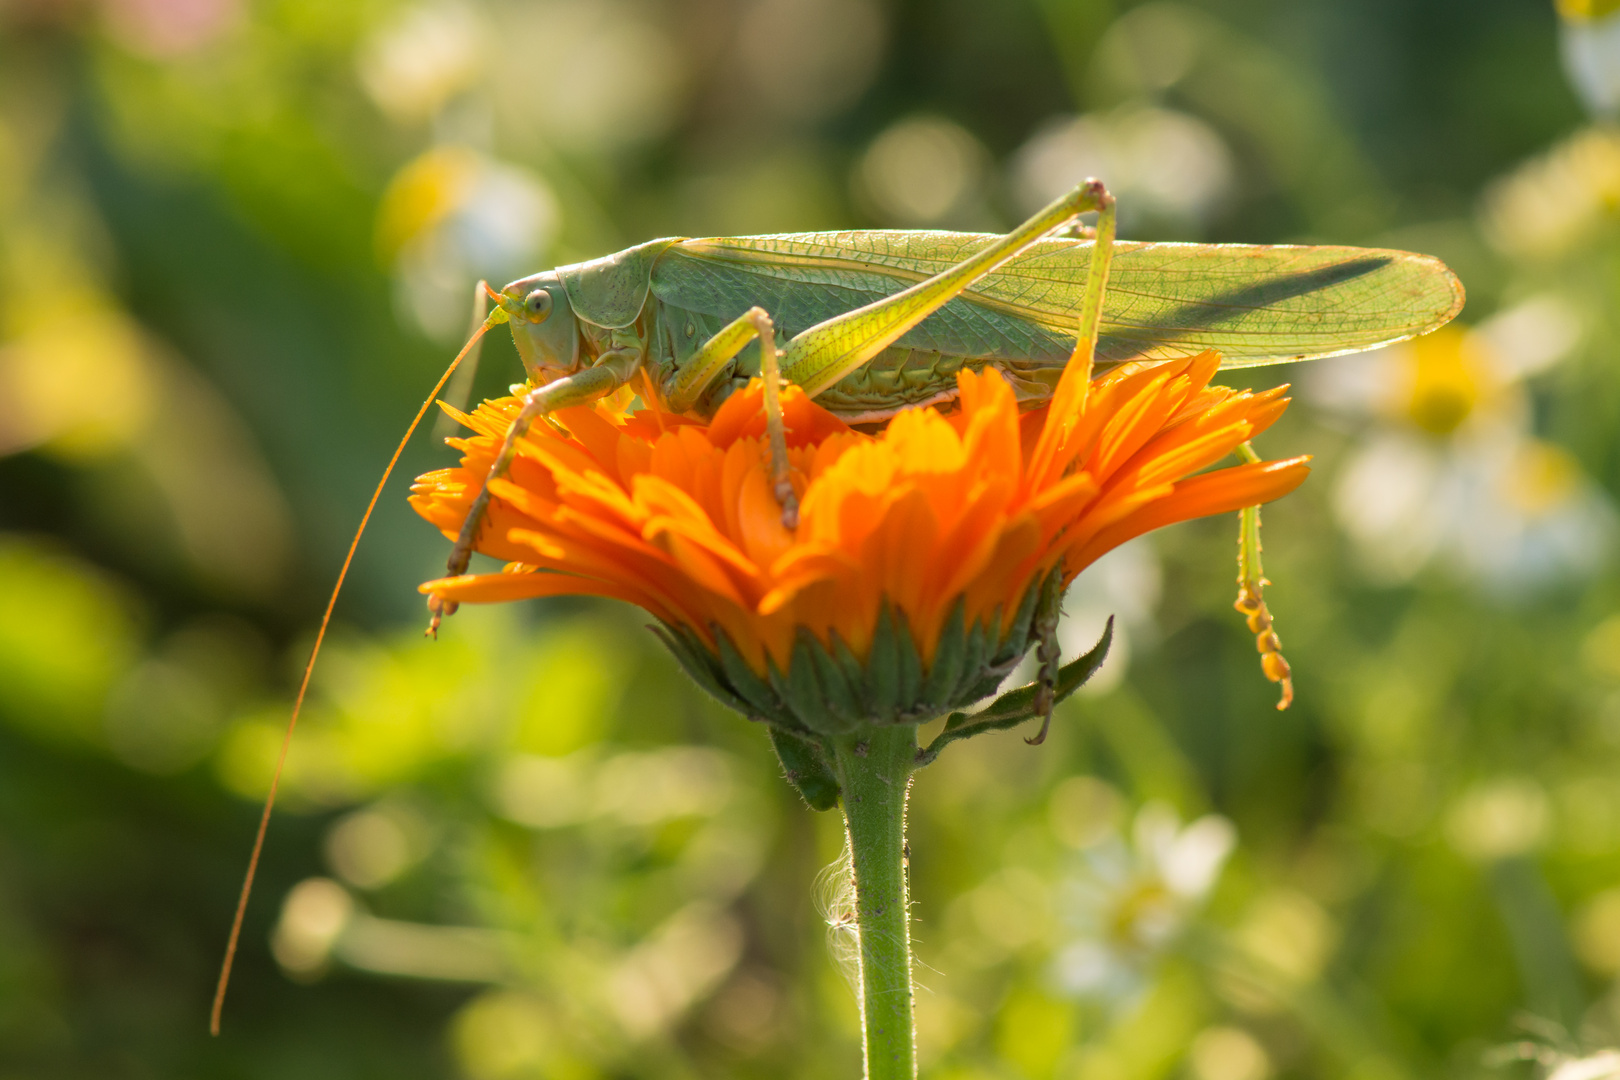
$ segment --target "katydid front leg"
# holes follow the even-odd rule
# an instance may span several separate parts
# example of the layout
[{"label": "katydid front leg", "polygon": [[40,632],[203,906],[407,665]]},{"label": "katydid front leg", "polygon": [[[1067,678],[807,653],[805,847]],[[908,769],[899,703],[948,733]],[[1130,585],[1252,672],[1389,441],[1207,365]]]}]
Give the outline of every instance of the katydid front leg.
[{"label": "katydid front leg", "polygon": [[761,336],[761,327],[771,328],[769,316],[762,308],[754,306],[709,338],[685,363],[663,391],[665,403],[673,412],[684,413],[693,409],[703,394],[725,370],[727,366],[747,344]]},{"label": "katydid front leg", "polygon": [[752,310],[759,313],[755,322],[760,341],[763,388],[763,400],[766,416],[767,434],[771,449],[772,481],[775,495],[782,508],[782,524],[790,531],[798,526],[798,503],[791,481],[785,436],[785,422],[780,401],[781,375],[779,365],[780,354],[775,346],[774,326],[758,307]]},{"label": "katydid front leg", "polygon": [[771,449],[771,477],[774,492],[783,509],[782,519],[785,528],[796,529],[798,516],[797,500],[791,483],[785,438],[785,426],[780,401],[780,374],[773,322],[763,308],[754,306],[711,337],[686,363],[665,394],[666,404],[675,412],[686,412],[695,406],[698,400],[736,355],[752,340],[759,339],[768,438]]},{"label": "katydid front leg", "polygon": [[[489,482],[506,476],[516,455],[517,442],[525,436],[535,420],[559,409],[585,404],[614,392],[626,383],[640,366],[641,353],[629,350],[617,350],[602,355],[592,367],[531,390],[525,398],[523,408],[508,430],[498,453],[463,523],[447,564],[447,575],[454,577],[466,572],[490,498]],[[434,596],[428,602],[431,618],[427,634],[435,637],[443,616],[453,614],[458,604]]]}]

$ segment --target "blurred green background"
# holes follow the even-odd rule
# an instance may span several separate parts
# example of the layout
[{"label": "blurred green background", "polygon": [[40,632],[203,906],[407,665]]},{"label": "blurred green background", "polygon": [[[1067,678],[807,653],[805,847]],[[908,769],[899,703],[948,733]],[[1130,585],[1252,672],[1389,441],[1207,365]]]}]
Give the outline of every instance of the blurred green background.
[{"label": "blurred green background", "polygon": [[[1297,404],[1260,450],[1319,455],[1312,481],[1265,516],[1271,606],[1297,677],[1299,703],[1280,714],[1232,602],[1236,521],[1194,522],[1120,550],[1075,586],[1063,635],[1072,655],[1118,614],[1117,654],[1037,750],[1008,734],[952,748],[916,782],[911,821],[922,1059],[928,1077],[1240,1080],[1528,1075],[1619,1067],[1620,854],[1620,568],[1612,561],[1620,480],[1620,133],[1599,118],[1620,99],[1620,25],[1609,4],[1531,0],[1008,0],[556,0],[401,4],[380,0],[3,0],[0,4],[0,977],[0,1078],[843,1077],[858,1075],[857,1011],[845,973],[837,816],[811,814],[782,780],[763,733],[702,698],[625,608],[565,601],[462,612],[429,644],[416,585],[441,567],[447,543],[405,508],[403,478],[451,460],[438,439],[418,438],[364,540],[297,738],[219,1040],[205,1035],[208,999],[290,695],[348,538],[393,442],[465,330],[471,284],[595,256],[653,237],[867,226],[1002,229],[1088,173],[1117,191],[1128,238],[1394,244],[1447,258],[1471,291],[1459,329],[1369,356],[1242,375],[1241,381],[1297,380]],[[494,395],[521,373],[508,343],[487,349],[476,392]]]}]

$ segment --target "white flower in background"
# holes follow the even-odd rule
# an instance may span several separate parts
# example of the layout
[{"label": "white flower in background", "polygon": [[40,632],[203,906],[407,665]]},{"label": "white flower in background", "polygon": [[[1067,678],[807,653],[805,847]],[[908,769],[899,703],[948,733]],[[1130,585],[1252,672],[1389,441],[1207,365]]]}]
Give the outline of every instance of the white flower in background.
[{"label": "white flower in background", "polygon": [[542,179],[526,169],[498,161],[464,146],[446,145],[431,149],[405,166],[392,181],[380,206],[377,230],[379,251],[393,262],[401,310],[431,336],[448,339],[464,336],[472,307],[472,286],[482,276],[498,283],[536,269],[558,226],[559,213],[556,198]]},{"label": "white flower in background", "polygon": [[1077,578],[1066,593],[1058,634],[1063,656],[1071,660],[1089,651],[1100,637],[1110,616],[1115,619],[1113,640],[1103,665],[1078,693],[1098,697],[1116,688],[1126,676],[1135,643],[1150,643],[1156,636],[1155,614],[1162,592],[1162,566],[1149,536],[1143,536],[1107,553]]},{"label": "white flower in background", "polygon": [[1509,595],[1597,571],[1616,531],[1613,505],[1565,451],[1530,434],[1530,411],[1523,380],[1558,363],[1580,339],[1580,324],[1573,310],[1553,296],[1530,299],[1468,331],[1453,328],[1362,356],[1324,362],[1305,377],[1305,394],[1325,409],[1372,423],[1364,439],[1341,468],[1334,498],[1336,514],[1371,579],[1387,583],[1403,582],[1436,560],[1491,591]]},{"label": "white flower in background", "polygon": [[1610,1047],[1588,1051],[1581,1048],[1576,1040],[1561,1024],[1534,1017],[1522,1017],[1518,1023],[1528,1029],[1529,1039],[1498,1048],[1486,1055],[1486,1064],[1501,1067],[1517,1062],[1532,1062],[1543,1080],[1620,1080],[1620,1050]]},{"label": "white flower in background", "polygon": [[1607,1049],[1579,1058],[1564,1057],[1556,1062],[1547,1073],[1547,1080],[1613,1080],[1620,1077],[1620,1050]]},{"label": "white flower in background", "polygon": [[1521,777],[1504,777],[1475,784],[1454,801],[1446,815],[1444,826],[1446,838],[1454,850],[1477,862],[1489,862],[1524,855],[1534,851],[1545,841],[1552,823],[1552,806],[1544,789],[1532,779]]},{"label": "white flower in background", "polygon": [[1596,115],[1612,115],[1620,110],[1620,4],[1612,0],[1558,0],[1557,7],[1562,18],[1560,40],[1562,58],[1566,73],[1586,107]]},{"label": "white flower in background", "polygon": [[1208,814],[1183,827],[1174,809],[1153,801],[1138,811],[1129,839],[1112,830],[1083,852],[1081,870],[1059,886],[1058,913],[1075,934],[1072,942],[1058,952],[1052,973],[1061,991],[1075,997],[1099,997],[1122,1003],[1131,1000],[1144,988],[1154,962],[1170,948],[1201,909],[1237,841],[1233,824],[1220,815]]},{"label": "white flower in background", "polygon": [[870,86],[880,70],[887,34],[884,6],[871,0],[753,0],[742,6],[736,37],[735,67],[751,99],[787,121],[809,122],[824,119],[853,104]]},{"label": "white flower in background", "polygon": [[1011,185],[1022,209],[1030,213],[1070,190],[1078,177],[1103,176],[1119,200],[1121,228],[1127,231],[1137,222],[1149,220],[1174,228],[1196,230],[1221,210],[1232,190],[1235,170],[1230,152],[1219,134],[1202,120],[1184,113],[1153,106],[1131,105],[1109,112],[1057,118],[1046,123],[1013,155]]},{"label": "white flower in background", "polygon": [[979,204],[990,163],[990,153],[970,132],[952,121],[936,116],[917,116],[896,122],[881,133],[862,156],[853,176],[855,195],[881,221],[909,227],[936,225],[961,217]]},{"label": "white flower in background", "polygon": [[482,73],[482,58],[488,36],[484,22],[475,10],[464,4],[423,5],[383,21],[379,29],[362,46],[356,61],[361,84],[382,110],[398,122],[419,122],[433,118],[447,101],[473,85]]},{"label": "white flower in background", "polygon": [[1607,235],[1603,225],[1614,220],[1620,208],[1620,130],[1606,126],[1592,126],[1579,131],[1489,186],[1481,204],[1481,227],[1492,246],[1511,259],[1558,259]]},{"label": "white flower in background", "polygon": [[[547,148],[600,156],[662,135],[678,120],[685,102],[685,74],[679,47],[663,27],[651,19],[646,5],[615,0],[537,0],[501,9],[497,26],[480,6],[454,0],[421,4],[389,19],[362,44],[355,61],[361,84],[380,109],[400,124],[429,124],[439,139],[462,138],[481,144],[490,139],[525,152]],[[611,57],[611,74],[605,74],[604,57]]]},{"label": "white flower in background", "polygon": [[[654,17],[653,6],[621,0],[540,0],[502,8],[500,28],[484,61],[488,68],[490,102],[496,113],[503,146],[555,148],[589,155],[606,155],[663,135],[682,117],[687,98],[688,82],[681,45]],[[778,49],[777,56],[784,59],[791,49]]]}]

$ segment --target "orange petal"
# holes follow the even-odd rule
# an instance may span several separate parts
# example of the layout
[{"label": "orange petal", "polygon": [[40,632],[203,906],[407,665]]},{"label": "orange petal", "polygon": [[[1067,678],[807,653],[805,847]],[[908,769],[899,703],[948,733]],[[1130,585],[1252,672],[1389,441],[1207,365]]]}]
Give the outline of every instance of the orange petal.
[{"label": "orange petal", "polygon": [[756,455],[740,479],[735,497],[736,530],[744,548],[756,565],[769,567],[795,548],[795,535],[784,526],[782,506],[768,480],[765,468]]},{"label": "orange petal", "polygon": [[419,592],[463,603],[491,603],[560,595],[596,595],[609,597],[645,607],[650,600],[647,596],[614,583],[600,581],[571,574],[546,571],[523,573],[470,574],[433,580],[419,585]]},{"label": "orange petal", "polygon": [[1152,503],[1100,530],[1082,545],[1070,551],[1065,561],[1067,574],[1073,575],[1108,551],[1141,534],[1176,522],[1233,511],[1275,500],[1297,488],[1309,474],[1308,455],[1285,460],[1241,465],[1189,478],[1175,485],[1173,493]]}]

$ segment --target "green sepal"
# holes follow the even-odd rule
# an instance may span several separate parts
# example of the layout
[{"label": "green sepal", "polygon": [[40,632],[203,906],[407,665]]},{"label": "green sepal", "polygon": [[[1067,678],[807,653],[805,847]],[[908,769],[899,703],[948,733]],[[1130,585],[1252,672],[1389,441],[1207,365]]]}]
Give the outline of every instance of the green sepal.
[{"label": "green sepal", "polygon": [[782,701],[767,682],[759,677],[747,664],[723,630],[717,626],[713,627],[721,668],[732,689],[750,706],[744,713],[762,717],[768,721],[799,729],[805,727],[795,717],[783,711]]},{"label": "green sepal", "polygon": [[892,717],[897,712],[901,699],[900,650],[892,608],[885,600],[880,610],[866,666],[865,678],[866,698],[874,720],[882,720]]},{"label": "green sepal", "polygon": [[953,704],[952,697],[958,683],[962,681],[963,663],[966,651],[965,602],[959,598],[950,613],[940,634],[933,661],[924,680],[921,698],[923,704],[936,711],[941,711]]},{"label": "green sepal", "polygon": [[786,777],[812,809],[819,811],[830,810],[838,805],[840,789],[819,745],[811,740],[770,725],[768,729],[773,746],[783,766]]},{"label": "green sepal", "polygon": [[[917,767],[931,763],[943,748],[950,743],[991,731],[1010,728],[1039,717],[1033,709],[1038,685],[1032,683],[1002,695],[987,708],[975,714],[956,712],[949,717],[943,730],[918,756]],[[1111,643],[1114,620],[1111,615],[1100,639],[1092,649],[1071,663],[1060,668],[1054,689],[1054,705],[1068,697],[1093,676],[1105,660]]]},{"label": "green sepal", "polygon": [[796,727],[824,734],[843,733],[853,726],[854,721],[831,711],[819,674],[816,653],[821,651],[819,643],[806,630],[797,638],[785,675],[777,666],[774,660],[768,660],[768,681],[780,700],[796,719]]},{"label": "green sepal", "polygon": [[[819,689],[816,685],[809,663],[793,663],[794,657],[790,656],[788,674],[784,675],[773,658],[767,657],[767,676],[769,684],[778,698],[794,717],[796,727],[803,729],[809,728],[811,724],[804,719],[806,715],[814,717],[819,697]],[[795,653],[801,647],[795,644]]]},{"label": "green sepal", "polygon": [[824,645],[809,628],[800,627],[785,665],[769,657],[764,675],[753,671],[730,636],[718,625],[711,626],[713,645],[693,629],[663,623],[654,630],[693,679],[720,702],[746,715],[803,736],[821,737],[844,734],[865,725],[915,724],[992,695],[1030,646],[1033,630],[1054,618],[1060,598],[1061,572],[1055,569],[1025,591],[1007,634],[1000,634],[1002,608],[986,619],[967,626],[965,598],[959,596],[946,616],[931,664],[925,669],[906,614],[885,598],[879,609],[868,658],[864,663],[835,631]]},{"label": "green sepal", "polygon": [[1045,591],[1045,579],[1032,582],[1027,588],[1021,600],[1012,624],[995,657],[996,664],[1009,662],[1016,664],[1028,650],[1029,638],[1037,607]]},{"label": "green sepal", "polygon": [[1019,662],[1028,648],[1028,642],[1021,639],[1015,640],[1015,635],[1010,632],[1004,637],[999,637],[1002,623],[1002,608],[998,606],[987,621],[980,624],[985,633],[984,652],[991,655],[981,658],[977,665],[964,665],[964,679],[975,680],[960,688],[955,701],[966,703],[976,702],[994,693]]},{"label": "green sepal", "polygon": [[952,705],[979,700],[964,695],[982,681],[981,675],[990,646],[990,628],[982,621],[975,624],[970,633],[966,634],[964,653],[957,682],[953,687],[948,704]]},{"label": "green sepal", "polygon": [[794,664],[800,663],[803,656],[808,656],[820,685],[821,695],[826,711],[838,720],[852,727],[864,721],[855,690],[848,683],[843,668],[834,657],[807,628],[800,627],[798,633],[800,648],[795,647]]},{"label": "green sepal", "polygon": [[895,632],[895,643],[898,699],[897,716],[911,709],[919,699],[923,675],[921,657],[911,633],[908,621],[903,612],[894,609],[893,616]]},{"label": "green sepal", "polygon": [[965,693],[959,696],[958,700],[967,703],[976,702],[992,694],[997,690],[1016,664],[1012,664],[992,669],[989,674],[984,676]]},{"label": "green sepal", "polygon": [[857,718],[882,717],[873,708],[867,696],[867,679],[861,663],[835,629],[830,634],[832,645],[832,656],[842,674],[853,700]]},{"label": "green sepal", "polygon": [[686,673],[703,689],[729,708],[748,716],[754,712],[749,705],[726,687],[722,673],[717,670],[709,652],[699,644],[695,645],[679,627],[649,623],[648,628],[655,633]]}]

